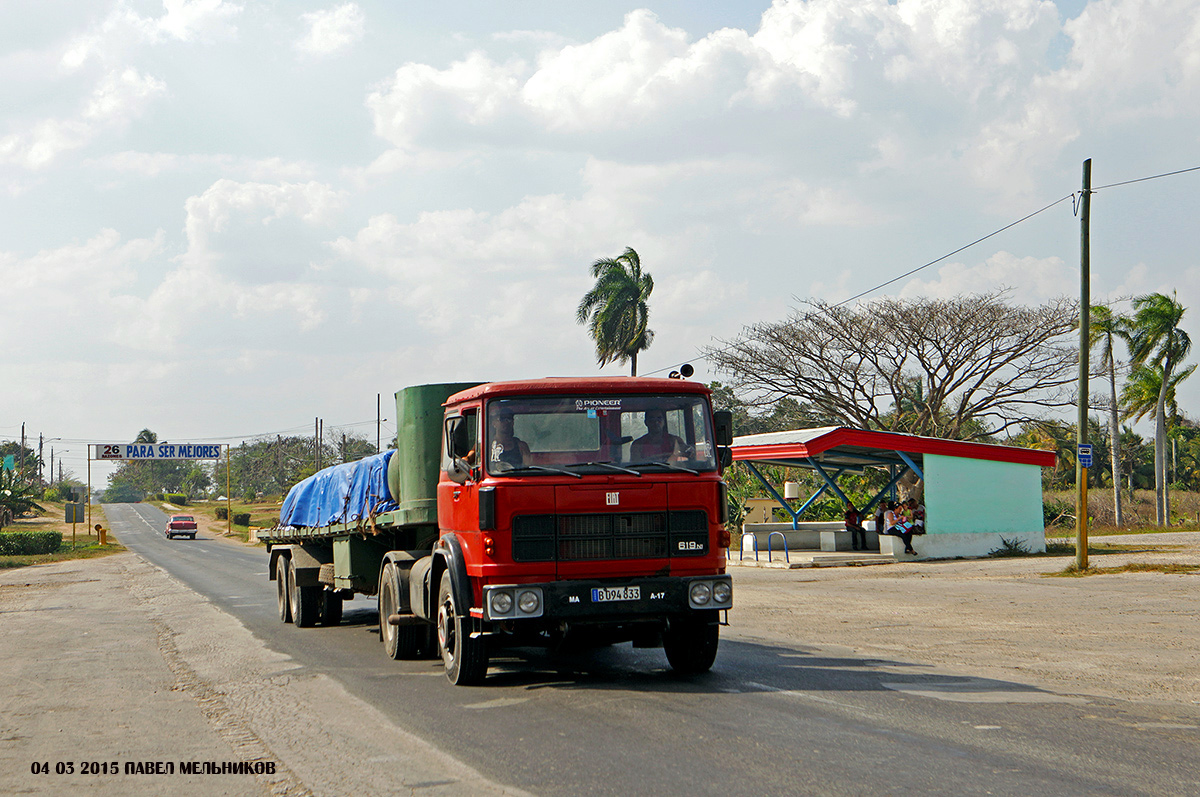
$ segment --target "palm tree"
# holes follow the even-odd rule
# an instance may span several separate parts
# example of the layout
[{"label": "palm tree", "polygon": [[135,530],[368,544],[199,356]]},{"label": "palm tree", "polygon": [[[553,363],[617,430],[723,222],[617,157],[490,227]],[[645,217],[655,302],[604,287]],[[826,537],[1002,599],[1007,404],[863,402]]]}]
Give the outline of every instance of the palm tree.
[{"label": "palm tree", "polygon": [[[1134,314],[1131,326],[1131,363],[1136,369],[1151,363],[1159,373],[1159,390],[1155,412],[1156,433],[1155,442],[1156,518],[1158,526],[1169,525],[1169,501],[1166,476],[1166,441],[1165,412],[1167,392],[1173,385],[1172,377],[1176,368],[1190,353],[1191,341],[1187,333],[1179,327],[1185,308],[1179,304],[1174,293],[1170,298],[1160,292],[1138,297],[1133,300]],[[1192,373],[1190,368],[1181,378]]]},{"label": "palm tree", "polygon": [[648,329],[648,298],[653,289],[651,274],[642,272],[639,256],[634,249],[627,247],[623,254],[614,259],[608,258],[596,260],[590,267],[591,274],[596,280],[595,285],[584,296],[577,309],[577,322],[589,324],[589,332],[595,341],[598,363],[603,366],[610,362],[631,361],[631,376],[637,375],[637,353],[649,347],[654,333]]},{"label": "palm tree", "polygon": [[[1143,366],[1132,371],[1121,391],[1120,400],[1125,418],[1137,421],[1145,417],[1157,418],[1158,399],[1161,388],[1162,372],[1158,366]],[[1198,366],[1192,365],[1173,375],[1167,387],[1164,405],[1165,417],[1169,419],[1178,417],[1178,406],[1176,398],[1176,390],[1180,382],[1192,374]]]},{"label": "palm tree", "polygon": [[1129,346],[1129,319],[1113,312],[1107,305],[1094,305],[1090,307],[1089,332],[1089,348],[1100,346],[1100,366],[1107,369],[1110,383],[1110,415],[1111,463],[1114,498],[1115,524],[1121,527],[1124,523],[1120,479],[1120,435],[1118,411],[1118,399],[1115,376],[1115,339],[1121,339]]}]

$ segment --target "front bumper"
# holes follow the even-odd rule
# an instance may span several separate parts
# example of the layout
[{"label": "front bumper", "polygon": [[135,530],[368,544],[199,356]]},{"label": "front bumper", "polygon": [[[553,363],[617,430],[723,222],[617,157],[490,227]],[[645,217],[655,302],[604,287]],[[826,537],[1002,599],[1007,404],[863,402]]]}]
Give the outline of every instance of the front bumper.
[{"label": "front bumper", "polygon": [[[542,618],[552,620],[600,619],[616,621],[668,615],[678,615],[696,611],[729,609],[732,605],[732,584],[729,575],[632,578],[628,579],[578,580],[516,585],[489,585],[484,587],[483,604],[483,619],[490,621],[531,619]],[[629,587],[637,587],[638,598],[618,600],[599,600],[606,590],[610,596],[614,589],[625,593]],[[508,611],[498,611],[492,598],[498,593],[506,593],[511,600],[498,602],[509,606]],[[524,593],[534,592],[538,598],[537,610],[525,611],[531,602]],[[709,595],[707,601],[699,603],[694,596],[696,592]],[[728,594],[726,600],[718,600],[716,596]],[[698,584],[707,585],[707,590],[700,588]]]}]

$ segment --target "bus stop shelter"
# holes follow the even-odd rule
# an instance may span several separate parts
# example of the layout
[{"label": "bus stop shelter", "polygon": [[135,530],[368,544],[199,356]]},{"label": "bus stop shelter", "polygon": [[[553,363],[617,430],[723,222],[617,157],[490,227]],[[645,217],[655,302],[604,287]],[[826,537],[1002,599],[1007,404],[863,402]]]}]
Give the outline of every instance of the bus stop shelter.
[{"label": "bus stop shelter", "polygon": [[[894,494],[895,487],[908,471],[922,480],[927,533],[914,539],[919,558],[982,557],[1006,542],[1018,542],[1031,551],[1045,551],[1041,468],[1055,465],[1055,452],[842,427],[822,427],[736,437],[732,445],[733,461],[743,463],[792,519],[790,527],[799,530],[803,511],[827,491],[846,501],[837,481],[843,473],[861,473],[869,467],[888,471],[888,483],[864,506],[856,507],[867,518],[882,499]],[[760,465],[809,469],[819,475],[821,487],[797,508],[793,508],[761,474]],[[899,538],[879,536],[880,552],[896,554],[904,549]]]}]

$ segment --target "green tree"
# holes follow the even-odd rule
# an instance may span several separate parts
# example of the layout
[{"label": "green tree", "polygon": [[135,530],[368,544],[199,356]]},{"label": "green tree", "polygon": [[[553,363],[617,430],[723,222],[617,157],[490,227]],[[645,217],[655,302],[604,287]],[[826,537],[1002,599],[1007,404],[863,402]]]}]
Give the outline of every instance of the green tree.
[{"label": "green tree", "polygon": [[1178,380],[1173,379],[1176,370],[1190,353],[1191,343],[1190,336],[1179,326],[1186,309],[1177,302],[1174,292],[1170,298],[1161,292],[1138,297],[1133,300],[1134,313],[1131,325],[1131,363],[1136,369],[1151,365],[1147,375],[1158,374],[1160,381],[1155,413],[1156,434],[1155,445],[1156,521],[1159,526],[1169,525],[1170,512],[1166,460],[1166,413],[1167,393],[1177,382],[1191,373],[1191,368]]},{"label": "green tree", "polygon": [[34,510],[43,510],[36,502],[40,489],[35,471],[24,472],[0,469],[0,529],[4,526],[8,520],[14,519]]},{"label": "green tree", "polygon": [[[103,500],[107,502],[119,502],[131,500],[140,500],[147,495],[180,492],[189,464],[181,460],[124,460],[109,477],[108,484]],[[149,429],[142,429],[132,442],[142,444],[153,444],[158,442],[158,435]]]},{"label": "green tree", "polygon": [[596,260],[589,269],[596,283],[584,296],[577,309],[577,322],[589,324],[589,332],[595,342],[598,363],[603,366],[611,362],[631,362],[631,376],[637,375],[637,355],[651,344],[654,333],[648,329],[648,300],[654,286],[650,273],[643,272],[638,254],[628,246],[621,256]]},{"label": "green tree", "polygon": [[1119,526],[1124,524],[1120,475],[1120,438],[1118,396],[1116,385],[1116,340],[1124,341],[1128,347],[1130,341],[1129,320],[1105,305],[1094,305],[1090,307],[1089,346],[1092,350],[1099,346],[1100,361],[1099,366],[1107,371],[1110,389],[1109,422],[1109,438],[1111,442],[1111,464],[1114,495],[1114,507],[1115,523]]},{"label": "green tree", "polygon": [[715,368],[730,375],[735,390],[767,401],[789,396],[809,406],[829,422],[858,428],[901,431],[953,439],[981,439],[1016,428],[1051,409],[1073,405],[1078,348],[1068,335],[1078,316],[1076,302],[1065,297],[1035,308],[1011,305],[1000,291],[945,299],[881,299],[853,306],[812,301],[783,322],[761,322],[744,329],[737,339],[706,348],[706,355]]}]

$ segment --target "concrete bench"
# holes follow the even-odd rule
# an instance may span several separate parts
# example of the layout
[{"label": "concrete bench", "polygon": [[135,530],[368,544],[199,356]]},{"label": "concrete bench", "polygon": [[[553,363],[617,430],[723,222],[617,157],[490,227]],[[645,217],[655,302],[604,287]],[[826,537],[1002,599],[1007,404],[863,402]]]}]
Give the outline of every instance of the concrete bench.
[{"label": "concrete bench", "polygon": [[788,551],[822,551],[822,534],[827,531],[839,529],[844,530],[844,523],[837,521],[832,522],[800,522],[794,530],[792,522],[768,523],[744,523],[742,539],[740,546],[743,554],[753,552],[756,548],[761,554],[770,551],[783,551],[785,543]]},{"label": "concrete bench", "polygon": [[[828,552],[853,551],[853,538],[851,532],[845,529],[844,523],[838,529],[821,531],[820,550]],[[863,525],[867,529],[865,533],[866,551],[879,551],[881,546],[879,535],[872,529],[873,523]]]}]

